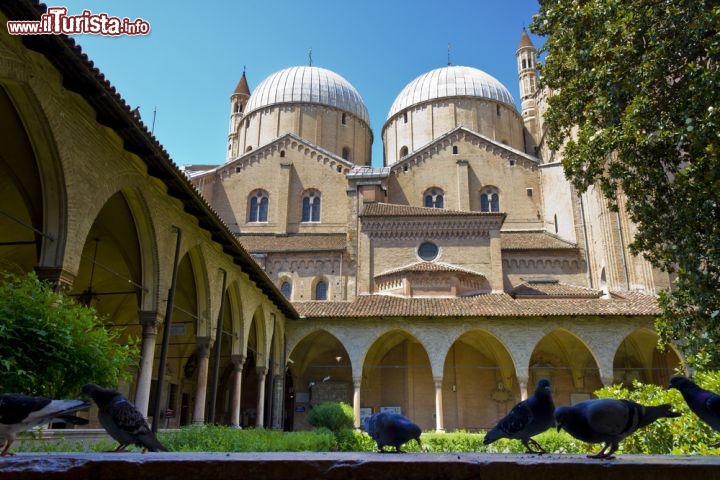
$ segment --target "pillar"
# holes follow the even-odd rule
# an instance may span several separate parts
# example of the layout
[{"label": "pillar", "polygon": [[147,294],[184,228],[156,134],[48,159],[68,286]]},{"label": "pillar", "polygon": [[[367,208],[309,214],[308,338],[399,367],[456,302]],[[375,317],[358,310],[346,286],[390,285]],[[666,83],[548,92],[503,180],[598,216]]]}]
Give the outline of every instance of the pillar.
[{"label": "pillar", "polygon": [[361,427],[360,409],[361,407],[361,377],[353,377],[353,406],[354,426],[356,429]]},{"label": "pillar", "polygon": [[242,390],[242,375],[245,359],[245,355],[231,355],[231,360],[233,364],[233,383],[231,395],[231,417],[230,424],[235,427],[240,427],[241,394]]},{"label": "pillar", "polygon": [[139,321],[142,327],[142,333],[141,356],[135,395],[135,406],[145,418],[147,417],[149,404],[151,385],[153,373],[153,365],[159,320],[157,311],[139,311]]},{"label": "pillar", "polygon": [[529,381],[528,377],[524,376],[519,376],[518,374],[518,381],[520,393],[521,400],[526,400],[528,396],[528,381]]},{"label": "pillar", "polygon": [[469,173],[469,162],[466,160],[456,160],[457,168],[457,208],[461,211],[470,211],[470,202]]},{"label": "pillar", "polygon": [[264,366],[257,366],[256,369],[258,380],[258,394],[257,405],[256,428],[264,428],[264,417],[265,395],[265,382],[268,368]]},{"label": "pillar", "polygon": [[440,433],[444,432],[443,405],[442,396],[442,385],[443,381],[442,377],[434,377],[435,389],[435,398],[436,420],[436,431]]},{"label": "pillar", "polygon": [[197,347],[198,360],[198,367],[197,382],[195,396],[195,402],[192,423],[204,423],[206,402],[208,374],[209,370],[209,363],[210,341],[208,338],[197,338],[198,348]]},{"label": "pillar", "polygon": [[273,376],[273,400],[272,404],[271,427],[276,430],[282,430],[284,426],[284,386],[285,376],[277,374]]}]

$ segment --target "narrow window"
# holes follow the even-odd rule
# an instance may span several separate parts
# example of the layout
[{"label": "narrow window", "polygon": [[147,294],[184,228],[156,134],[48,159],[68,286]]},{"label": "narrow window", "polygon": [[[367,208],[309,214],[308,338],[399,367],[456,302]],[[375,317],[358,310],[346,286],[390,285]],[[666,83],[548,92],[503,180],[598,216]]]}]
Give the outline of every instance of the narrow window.
[{"label": "narrow window", "polygon": [[342,152],[342,158],[345,160],[350,160],[350,149],[347,147],[343,147]]},{"label": "narrow window", "polygon": [[328,285],[326,284],[328,283],[323,280],[319,280],[315,286],[315,300],[327,300],[327,289]]},{"label": "narrow window", "polygon": [[286,151],[282,150],[280,152],[280,157],[283,158],[285,157],[285,152]]},{"label": "narrow window", "polygon": [[501,115],[501,111],[500,106],[498,103],[496,106],[496,110],[497,116],[500,116]]},{"label": "narrow window", "polygon": [[495,187],[488,187],[481,193],[480,198],[480,206],[481,212],[500,212],[499,201],[499,193]]},{"label": "narrow window", "polygon": [[443,208],[444,204],[444,195],[442,190],[435,188],[427,190],[424,196],[424,206],[430,208]]},{"label": "narrow window", "polygon": [[342,125],[347,125],[347,122],[346,113],[342,113],[341,121]]},{"label": "narrow window", "polygon": [[533,195],[533,189],[531,188],[527,188],[526,190],[526,194],[528,197],[532,197]]},{"label": "narrow window", "polygon": [[310,190],[303,196],[302,203],[302,222],[320,222],[320,214],[321,202],[320,193],[315,190]]},{"label": "narrow window", "polygon": [[288,281],[284,281],[281,286],[281,292],[286,299],[290,300],[291,295],[292,291],[292,284]]},{"label": "narrow window", "polygon": [[248,222],[254,223],[263,222],[267,222],[268,208],[269,201],[267,193],[262,189],[251,194],[249,209]]},{"label": "narrow window", "polygon": [[453,146],[452,151],[453,154],[456,155],[458,154],[458,148],[457,146]]},{"label": "narrow window", "polygon": [[404,112],[403,115],[403,119],[404,123],[407,123],[408,121],[408,117],[407,112]]}]

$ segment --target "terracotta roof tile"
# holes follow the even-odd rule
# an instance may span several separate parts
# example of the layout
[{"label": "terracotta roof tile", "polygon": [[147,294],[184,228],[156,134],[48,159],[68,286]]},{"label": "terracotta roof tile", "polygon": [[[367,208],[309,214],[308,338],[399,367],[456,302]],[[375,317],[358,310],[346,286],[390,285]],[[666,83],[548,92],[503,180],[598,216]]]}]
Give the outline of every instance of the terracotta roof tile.
[{"label": "terracotta roof tile", "polygon": [[490,294],[471,297],[449,298],[408,298],[380,295],[361,295],[353,301],[313,301],[292,303],[302,318],[358,318],[381,317],[525,317],[548,316],[552,317],[569,316],[658,316],[660,312],[655,297],[636,293],[613,293],[610,298],[519,299],[514,299],[508,294]]},{"label": "terracotta roof tile", "polygon": [[597,290],[565,284],[558,281],[535,280],[529,280],[515,287],[510,294],[515,298],[563,298],[572,297],[597,298],[601,296],[602,292]]},{"label": "terracotta roof tile", "polygon": [[482,273],[454,265],[441,262],[420,261],[399,268],[391,269],[376,275],[376,278],[399,273],[411,273],[434,272],[456,272],[474,275],[484,276]]},{"label": "terracotta roof tile", "polygon": [[365,207],[361,214],[362,217],[381,216],[472,216],[479,217],[483,216],[504,217],[505,213],[490,213],[452,210],[441,208],[437,208],[419,207],[403,205],[382,203],[368,203]]},{"label": "terracotta roof tile", "polygon": [[501,231],[501,248],[504,250],[523,250],[568,249],[577,249],[577,245],[562,239],[545,231],[539,230],[535,231]]},{"label": "terracotta roof tile", "polygon": [[240,242],[248,252],[256,253],[279,252],[286,251],[290,252],[305,251],[345,250],[347,240],[345,234],[299,234],[297,235],[242,235],[238,237]]}]

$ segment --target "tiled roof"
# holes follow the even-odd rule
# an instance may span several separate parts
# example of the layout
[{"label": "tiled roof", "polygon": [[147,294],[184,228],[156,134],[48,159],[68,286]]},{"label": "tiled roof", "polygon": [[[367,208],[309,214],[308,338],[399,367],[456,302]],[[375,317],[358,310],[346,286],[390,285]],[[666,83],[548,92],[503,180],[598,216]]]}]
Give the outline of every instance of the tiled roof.
[{"label": "tiled roof", "polygon": [[365,207],[361,214],[362,217],[381,216],[472,216],[476,217],[487,216],[497,217],[506,215],[503,213],[489,213],[451,210],[442,208],[437,208],[419,207],[403,205],[383,203],[368,203]]},{"label": "tiled roof", "polygon": [[537,281],[529,280],[515,287],[511,293],[512,296],[516,298],[528,297],[537,298],[579,297],[590,298],[597,298],[601,296],[602,292],[597,290],[565,284],[557,281]]},{"label": "tiled roof", "polygon": [[362,295],[351,301],[342,302],[324,301],[294,302],[293,305],[302,318],[358,318],[381,317],[525,317],[546,316],[550,317],[573,316],[658,316],[660,312],[655,297],[636,293],[614,293],[608,298],[522,299],[514,299],[508,294],[489,294],[470,297],[448,298],[409,298],[380,295]]},{"label": "tiled roof", "polygon": [[479,276],[484,276],[482,273],[454,265],[441,262],[436,262],[420,261],[399,268],[391,269],[376,275],[376,278],[399,273],[411,273],[434,272],[456,272]]},{"label": "tiled roof", "polygon": [[538,230],[536,231],[501,231],[501,248],[504,250],[529,250],[562,249],[577,249],[577,245],[573,243],[560,239],[560,238],[545,231]]},{"label": "tiled roof", "polygon": [[248,252],[256,253],[275,252],[284,252],[338,250],[345,250],[347,240],[345,234],[299,234],[295,235],[243,235],[239,236],[239,240]]}]

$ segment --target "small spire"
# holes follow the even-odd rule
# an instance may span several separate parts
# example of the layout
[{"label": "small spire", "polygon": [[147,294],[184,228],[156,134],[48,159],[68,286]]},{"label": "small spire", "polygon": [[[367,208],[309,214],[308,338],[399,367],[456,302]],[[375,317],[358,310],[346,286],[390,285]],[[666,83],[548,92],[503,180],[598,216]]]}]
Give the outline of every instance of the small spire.
[{"label": "small spire", "polygon": [[312,66],[312,48],[310,48],[308,52],[309,64],[309,66]]},{"label": "small spire", "polygon": [[451,45],[452,44],[448,43],[447,52],[447,65],[450,66],[452,65],[451,58]]}]

